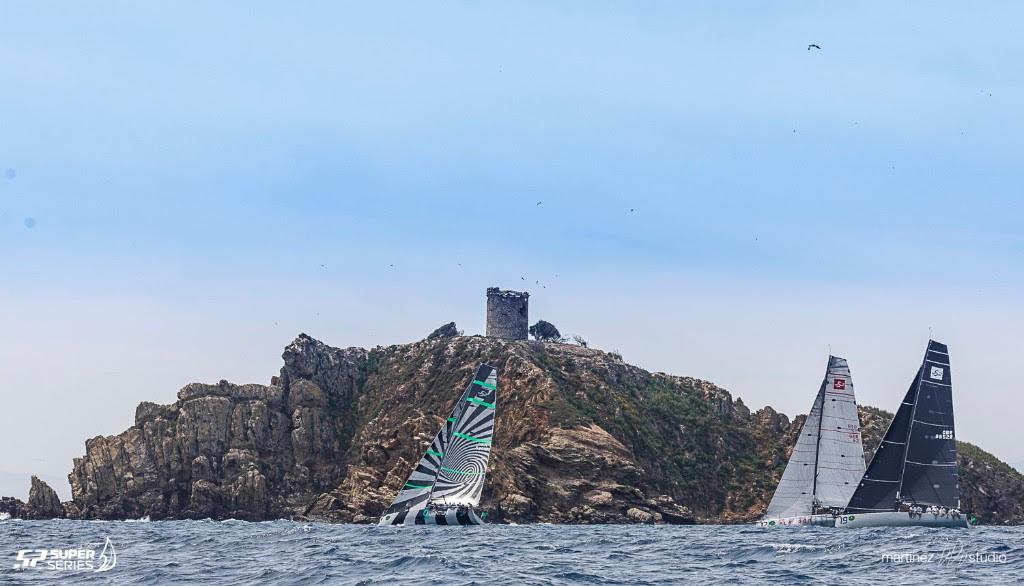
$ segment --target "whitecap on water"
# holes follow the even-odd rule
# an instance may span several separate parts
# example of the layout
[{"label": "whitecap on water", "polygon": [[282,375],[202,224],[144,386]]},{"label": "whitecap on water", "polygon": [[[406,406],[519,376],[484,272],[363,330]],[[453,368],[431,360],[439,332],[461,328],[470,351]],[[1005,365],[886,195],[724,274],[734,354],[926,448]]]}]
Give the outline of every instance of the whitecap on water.
[{"label": "whitecap on water", "polygon": [[780,553],[791,553],[803,551],[812,551],[825,550],[827,546],[821,545],[815,545],[792,543],[770,543],[765,544]]}]

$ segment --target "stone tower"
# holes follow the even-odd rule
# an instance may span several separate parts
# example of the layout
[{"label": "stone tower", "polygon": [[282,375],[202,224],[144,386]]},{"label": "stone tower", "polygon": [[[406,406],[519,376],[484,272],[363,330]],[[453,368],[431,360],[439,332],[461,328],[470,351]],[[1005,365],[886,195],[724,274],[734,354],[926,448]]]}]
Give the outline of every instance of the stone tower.
[{"label": "stone tower", "polygon": [[529,293],[507,290],[502,290],[496,287],[489,287],[487,293],[486,336],[517,340],[526,340],[528,335],[528,303]]}]

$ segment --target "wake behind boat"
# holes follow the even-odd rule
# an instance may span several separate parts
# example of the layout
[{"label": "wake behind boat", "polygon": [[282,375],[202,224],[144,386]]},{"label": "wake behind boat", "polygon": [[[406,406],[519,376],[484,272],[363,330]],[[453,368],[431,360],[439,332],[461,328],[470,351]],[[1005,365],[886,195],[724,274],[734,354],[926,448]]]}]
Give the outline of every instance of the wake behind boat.
[{"label": "wake behind boat", "polygon": [[865,468],[860,426],[852,379],[847,360],[830,355],[825,375],[779,484],[764,516],[758,523],[762,527],[813,525],[833,526],[835,522],[834,514],[847,505]]},{"label": "wake behind boat", "polygon": [[479,504],[492,440],[496,403],[496,370],[492,367],[482,364],[419,462],[389,508],[384,513],[379,521],[379,525],[481,525],[484,521],[473,508]]},{"label": "wake behind boat", "polygon": [[960,514],[959,483],[949,353],[945,344],[929,340],[925,356],[914,379],[863,477],[844,512],[834,520],[836,527],[909,526],[969,527],[966,515]]}]

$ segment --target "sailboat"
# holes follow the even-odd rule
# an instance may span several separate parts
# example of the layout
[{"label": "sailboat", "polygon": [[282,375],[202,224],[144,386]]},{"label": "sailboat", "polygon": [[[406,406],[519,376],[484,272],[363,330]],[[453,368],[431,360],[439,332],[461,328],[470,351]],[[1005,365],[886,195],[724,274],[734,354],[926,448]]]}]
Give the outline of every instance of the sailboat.
[{"label": "sailboat", "polygon": [[492,439],[496,405],[496,369],[482,363],[464,392],[392,503],[379,520],[379,525],[481,525],[483,520],[474,509],[479,503],[485,477]]},{"label": "sailboat", "polygon": [[826,372],[809,414],[806,419],[783,475],[763,518],[757,524],[763,527],[814,525],[834,526],[836,513],[846,506],[865,469],[859,418],[850,369],[845,358],[829,356]]},{"label": "sailboat", "polygon": [[925,356],[913,381],[847,507],[835,520],[836,527],[908,526],[969,527],[966,515],[960,513],[959,484],[949,353],[945,344],[929,340]]}]

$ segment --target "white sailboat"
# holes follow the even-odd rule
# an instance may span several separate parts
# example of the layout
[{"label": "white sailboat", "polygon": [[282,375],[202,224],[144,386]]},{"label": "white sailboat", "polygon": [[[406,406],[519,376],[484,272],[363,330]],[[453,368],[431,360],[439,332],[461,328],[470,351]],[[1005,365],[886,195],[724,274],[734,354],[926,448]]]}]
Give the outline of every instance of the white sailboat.
[{"label": "white sailboat", "polygon": [[967,515],[960,513],[959,482],[952,397],[952,384],[948,347],[944,344],[929,340],[925,356],[917,373],[872,460],[845,510],[834,521],[836,527],[916,526],[969,527]]},{"label": "white sailboat", "polygon": [[865,469],[859,419],[852,379],[847,360],[830,355],[825,376],[806,419],[783,475],[763,518],[757,524],[763,527],[819,525],[834,526],[834,514],[847,505]]},{"label": "white sailboat", "polygon": [[496,370],[492,367],[482,364],[428,448],[390,506],[379,519],[379,525],[480,525],[484,522],[474,509],[479,503],[485,478],[493,434],[496,403]]}]

